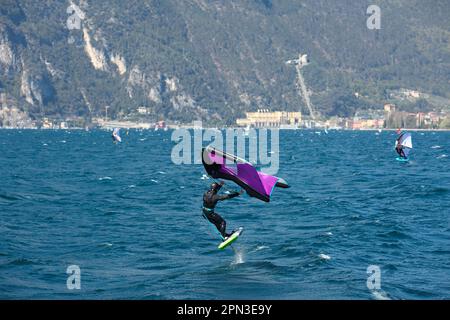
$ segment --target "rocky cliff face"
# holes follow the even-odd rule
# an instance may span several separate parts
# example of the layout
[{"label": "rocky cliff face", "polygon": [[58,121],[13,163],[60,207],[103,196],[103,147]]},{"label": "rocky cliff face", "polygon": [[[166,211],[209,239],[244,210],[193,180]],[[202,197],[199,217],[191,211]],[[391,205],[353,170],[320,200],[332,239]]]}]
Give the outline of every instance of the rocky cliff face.
[{"label": "rocky cliff face", "polygon": [[[326,1],[272,1],[268,0],[240,1],[173,0],[161,1],[53,1],[42,3],[26,1],[3,0],[0,10],[0,91],[15,99],[18,107],[34,116],[55,115],[100,115],[106,105],[110,106],[111,116],[130,113],[140,106],[146,106],[154,117],[185,121],[200,119],[232,123],[243,111],[259,108],[306,111],[295,85],[295,69],[285,64],[285,60],[294,58],[300,53],[308,53],[312,63],[303,71],[313,103],[324,114],[339,114],[339,105],[333,102],[359,92],[360,105],[381,105],[386,98],[386,90],[404,87],[446,96],[450,90],[448,79],[450,72],[450,26],[445,13],[450,11],[450,3],[436,0],[426,4],[416,1],[379,1],[383,16],[381,30],[369,30],[366,26],[368,1],[330,3]],[[351,112],[358,106],[347,106],[346,112]]]},{"label": "rocky cliff face", "polygon": [[16,58],[11,47],[11,44],[9,40],[6,36],[6,32],[5,31],[1,32],[0,30],[0,63],[2,66],[3,71],[6,72],[10,71],[16,64]]}]

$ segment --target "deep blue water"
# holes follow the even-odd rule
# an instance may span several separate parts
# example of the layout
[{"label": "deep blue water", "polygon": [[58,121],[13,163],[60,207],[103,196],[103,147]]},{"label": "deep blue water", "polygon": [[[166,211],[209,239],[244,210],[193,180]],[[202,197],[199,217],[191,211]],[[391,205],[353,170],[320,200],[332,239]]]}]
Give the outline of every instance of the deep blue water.
[{"label": "deep blue water", "polygon": [[[170,159],[173,143],[170,138],[171,132],[131,131],[122,144],[113,145],[107,131],[74,131],[0,130],[0,298],[5,299],[383,299],[450,299],[450,132],[413,132],[414,149],[410,163],[397,163],[393,149],[395,132],[334,131],[318,134],[313,131],[283,131],[280,135],[280,175],[289,182],[291,189],[275,189],[271,203],[267,203],[245,196],[222,203],[217,209],[227,220],[231,228],[242,226],[246,229],[234,249],[216,250],[219,240],[200,214],[202,193],[212,180],[201,180],[204,171],[202,165],[173,165]],[[81,267],[81,290],[68,290],[66,269],[70,264]],[[382,288],[374,291],[367,288],[368,265],[380,266]]]}]

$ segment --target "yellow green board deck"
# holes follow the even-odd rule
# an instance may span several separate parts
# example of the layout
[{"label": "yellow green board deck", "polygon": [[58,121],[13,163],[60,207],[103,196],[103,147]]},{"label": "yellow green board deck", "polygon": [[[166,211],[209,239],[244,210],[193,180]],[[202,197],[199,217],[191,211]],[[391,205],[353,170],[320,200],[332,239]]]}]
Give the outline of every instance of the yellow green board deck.
[{"label": "yellow green board deck", "polygon": [[218,249],[224,249],[232,243],[237,240],[241,233],[242,233],[243,229],[244,228],[240,228],[235,232],[228,238],[226,240],[219,244]]}]

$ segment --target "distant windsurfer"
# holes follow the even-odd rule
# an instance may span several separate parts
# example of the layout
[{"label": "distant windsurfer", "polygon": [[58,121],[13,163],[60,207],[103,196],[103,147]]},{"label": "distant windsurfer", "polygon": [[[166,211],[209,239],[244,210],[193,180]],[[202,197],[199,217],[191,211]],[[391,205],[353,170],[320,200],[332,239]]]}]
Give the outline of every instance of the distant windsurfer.
[{"label": "distant windsurfer", "polygon": [[403,147],[400,143],[397,142],[396,148],[395,149],[397,153],[398,153],[400,157],[405,159],[407,158],[404,152]]},{"label": "distant windsurfer", "polygon": [[115,128],[113,131],[112,135],[111,136],[114,143],[121,142],[121,138],[119,134],[120,128]]},{"label": "distant windsurfer", "polygon": [[209,190],[203,194],[203,216],[210,222],[215,225],[215,226],[225,240],[227,238],[233,233],[226,233],[226,222],[219,214],[215,212],[215,207],[218,201],[229,199],[236,197],[242,194],[244,191],[239,192],[235,192],[227,194],[219,195],[218,192],[224,184],[223,180],[219,183],[214,182],[211,186]]},{"label": "distant windsurfer", "polygon": [[404,133],[400,130],[402,129],[397,129],[397,134],[399,134],[399,135],[396,141],[396,145],[395,149],[397,153],[398,153],[401,158],[406,159],[407,159],[407,157],[403,149],[403,145],[401,143],[401,137],[402,137]]}]

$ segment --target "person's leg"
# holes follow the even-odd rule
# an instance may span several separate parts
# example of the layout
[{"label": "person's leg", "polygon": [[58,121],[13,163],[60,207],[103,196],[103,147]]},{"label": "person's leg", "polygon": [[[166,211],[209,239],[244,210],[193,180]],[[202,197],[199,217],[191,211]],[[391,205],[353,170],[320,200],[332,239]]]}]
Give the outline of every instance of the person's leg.
[{"label": "person's leg", "polygon": [[209,213],[207,216],[208,220],[215,225],[217,229],[224,238],[229,236],[226,232],[226,221],[218,214],[214,212],[215,213]]}]

